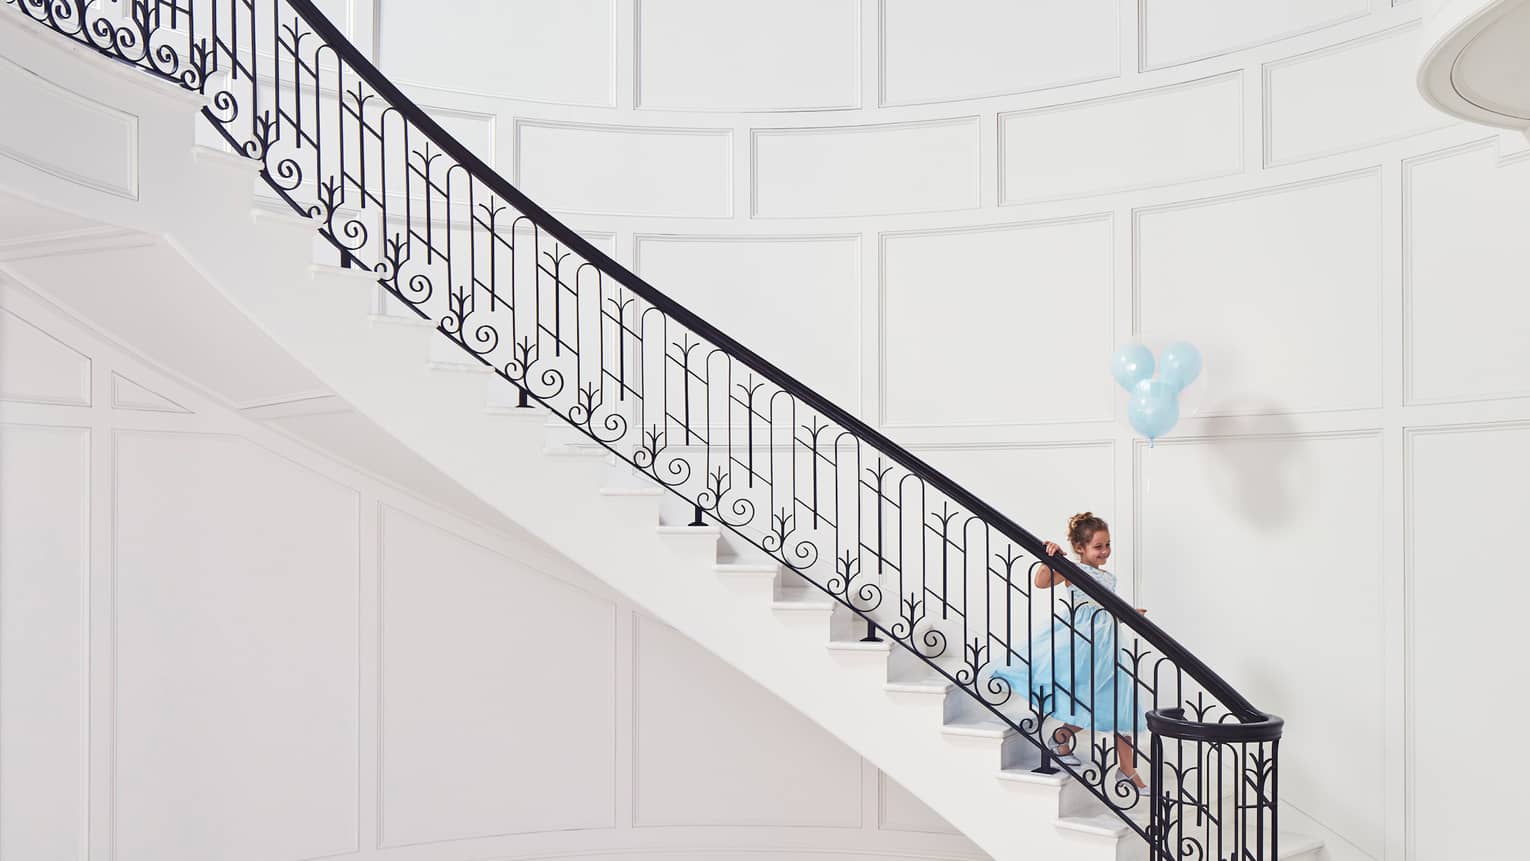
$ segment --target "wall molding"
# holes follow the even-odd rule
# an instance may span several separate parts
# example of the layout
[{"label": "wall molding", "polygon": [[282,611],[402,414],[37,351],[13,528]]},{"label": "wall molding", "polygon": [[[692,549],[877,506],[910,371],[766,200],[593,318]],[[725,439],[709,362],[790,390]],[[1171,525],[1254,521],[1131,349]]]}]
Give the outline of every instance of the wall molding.
[{"label": "wall molding", "polygon": [[[877,218],[883,216],[927,213],[976,211],[982,209],[983,169],[981,154],[982,114],[968,114],[959,116],[878,123],[864,123],[829,126],[754,127],[749,129],[749,153],[748,178],[749,200],[748,213],[751,218],[763,220],[814,220],[828,218]],[[936,209],[919,208],[867,213],[836,213],[805,215],[761,215],[759,209],[759,141],[766,137],[789,138],[831,137],[843,135],[876,134],[923,128],[959,128],[965,126],[970,127],[974,140],[973,152],[977,165],[971,205]]]},{"label": "wall molding", "polygon": [[[1381,165],[1376,165],[1299,180],[1169,203],[1136,207],[1131,210],[1130,243],[1132,251],[1130,279],[1131,336],[1142,336],[1141,224],[1143,217],[1160,214],[1274,196],[1306,189],[1339,184],[1364,177],[1374,177],[1376,189],[1375,202],[1377,217],[1384,221],[1376,227],[1381,234],[1385,229],[1385,183]],[[1385,375],[1387,342],[1383,332],[1378,330],[1377,362],[1374,401],[1368,404],[1348,404],[1331,407],[1300,409],[1275,408],[1250,411],[1208,411],[1199,413],[1195,418],[1208,419],[1276,415],[1312,415],[1375,410],[1386,404]],[[1375,294],[1378,310],[1385,307],[1386,274],[1379,259],[1375,271]]]},{"label": "wall molding", "polygon": [[[106,177],[85,175],[33,153],[25,152],[0,142],[0,156],[6,156],[56,178],[78,185],[134,201],[139,199],[139,173],[140,169],[139,146],[140,130],[137,116],[99,102],[8,59],[0,56],[0,72],[6,65],[42,90],[51,91],[59,102],[67,103],[116,125],[124,144],[121,182]],[[30,27],[40,35],[45,32],[41,27]],[[82,50],[83,46],[71,45]]]},{"label": "wall molding", "polygon": [[[1081,85],[1118,79],[1122,77],[1122,66],[1118,57],[1115,71],[1107,75],[1087,75],[1033,87],[1023,87],[1019,89],[1003,89],[947,98],[903,101],[893,101],[888,98],[886,85],[887,77],[887,0],[877,0],[877,107],[886,108],[957,104],[970,101],[1007,96],[1017,96],[1054,90],[1063,90]],[[1121,36],[1123,16],[1117,4],[1115,27],[1118,41]]]},{"label": "wall molding", "polygon": [[1495,161],[1495,170],[1530,160],[1530,149],[1503,156],[1499,136],[1495,133],[1488,136],[1438,149],[1403,159],[1401,163],[1401,228],[1403,256],[1401,270],[1402,320],[1402,353],[1403,407],[1472,404],[1530,398],[1530,390],[1493,392],[1484,394],[1422,398],[1415,394],[1414,275],[1412,245],[1414,225],[1413,212],[1414,205],[1413,172],[1418,166],[1432,164],[1470,153],[1492,149],[1499,154]]},{"label": "wall molding", "polygon": [[645,0],[633,0],[632,55],[631,68],[633,109],[641,111],[766,114],[775,113],[810,113],[855,110],[865,107],[860,93],[864,92],[861,56],[862,0],[840,0],[849,4],[854,8],[853,49],[855,54],[853,90],[855,95],[852,101],[842,104],[802,106],[749,107],[733,105],[699,106],[673,105],[652,105],[644,103],[642,88],[642,59],[643,7]]},{"label": "wall molding", "polygon": [[1147,5],[1153,0],[1137,0],[1138,16],[1138,28],[1137,39],[1139,62],[1138,71],[1142,73],[1170,69],[1189,64],[1218,58],[1262,47],[1364,18],[1371,14],[1370,3],[1360,0],[1363,7],[1338,17],[1329,19],[1319,23],[1291,28],[1273,36],[1252,40],[1204,54],[1191,56],[1153,65],[1146,62],[1149,51],[1147,26],[1148,14]]},{"label": "wall molding", "polygon": [[1343,53],[1349,50],[1396,37],[1410,30],[1418,30],[1422,24],[1419,18],[1402,24],[1294,55],[1263,63],[1261,67],[1262,164],[1265,169],[1287,166],[1318,159],[1387,145],[1451,126],[1453,122],[1442,115],[1435,125],[1373,138],[1357,144],[1333,147],[1294,158],[1276,159],[1273,155],[1274,118],[1273,113],[1273,73],[1285,68]]},{"label": "wall molding", "polygon": [[[1101,105],[1145,99],[1160,95],[1209,87],[1235,78],[1242,82],[1245,70],[1239,68],[1185,81],[1075,101],[997,113],[998,206],[1025,206],[1066,201],[1129,192],[1175,187],[1208,180],[1243,175],[1247,169],[1245,154],[1245,124],[1239,120],[1238,165],[1234,170],[1209,172],[1163,182],[1130,183],[1077,193],[1033,198],[1026,197],[1009,199],[1006,187],[1009,170],[1006,142],[1007,121],[1011,118],[1063,113]],[[1238,115],[1241,119],[1247,113],[1246,88],[1239,87]]]},{"label": "wall molding", "polygon": [[[877,278],[875,289],[877,318],[876,322],[877,366],[876,381],[878,410],[873,422],[880,428],[903,430],[930,428],[1012,428],[1114,421],[1114,407],[1108,416],[1078,417],[1021,422],[947,422],[936,424],[890,422],[887,417],[888,374],[887,369],[887,269],[886,254],[888,239],[894,239],[1016,231],[1102,222],[1115,225],[1116,212],[1106,211],[1044,219],[999,224],[885,231],[877,234]],[[1108,286],[1110,303],[1114,302],[1116,287],[1114,277]],[[1113,242],[1109,253],[1116,253]]]}]

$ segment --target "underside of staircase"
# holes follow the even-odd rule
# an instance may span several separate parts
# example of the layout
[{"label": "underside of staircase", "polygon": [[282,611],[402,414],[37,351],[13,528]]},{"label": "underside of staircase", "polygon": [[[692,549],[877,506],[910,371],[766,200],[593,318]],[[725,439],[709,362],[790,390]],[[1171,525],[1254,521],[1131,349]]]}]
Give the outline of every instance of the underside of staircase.
[{"label": "underside of staircase", "polygon": [[[695,503],[657,484],[623,452],[599,444],[444,337],[432,319],[377,313],[378,272],[316,262],[315,240],[324,220],[295,214],[266,190],[261,161],[206,143],[204,97],[106,57],[8,11],[0,14],[0,54],[51,85],[107,104],[137,119],[137,198],[95,189],[13,159],[0,158],[0,186],[10,193],[164,238],[206,278],[206,282],[354,408],[447,475],[582,567],[782,698],[897,780],[996,859],[1146,859],[1150,848],[1129,822],[1148,829],[1149,803],[1110,806],[1066,771],[1047,768],[1035,743],[956,684],[965,663],[961,648],[924,660],[887,636],[868,638],[867,619],[739,531],[698,516]],[[1281,837],[1279,858],[1318,858],[1321,845],[1293,834]],[[932,619],[927,629],[958,641],[959,630]],[[1012,702],[1010,716],[1023,722],[1024,703]]]}]

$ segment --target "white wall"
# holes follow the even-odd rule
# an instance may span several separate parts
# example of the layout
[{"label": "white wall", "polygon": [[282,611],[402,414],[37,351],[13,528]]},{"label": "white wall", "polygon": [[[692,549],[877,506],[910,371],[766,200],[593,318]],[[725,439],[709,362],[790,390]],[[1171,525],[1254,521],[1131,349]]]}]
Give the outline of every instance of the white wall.
[{"label": "white wall", "polygon": [[[418,37],[441,3],[381,0],[379,59],[425,106],[472,118],[488,158],[582,229],[609,235],[616,256],[846,403],[1043,534],[1058,535],[1068,514],[1086,506],[1111,518],[1126,588],[1256,702],[1290,718],[1283,784],[1291,826],[1325,835],[1332,859],[1503,856],[1502,835],[1468,814],[1494,789],[1512,798],[1515,768],[1466,767],[1454,719],[1525,713],[1526,695],[1491,671],[1504,644],[1467,595],[1507,598],[1519,580],[1485,539],[1516,520],[1530,406],[1529,268],[1530,154],[1523,139],[1455,123],[1426,109],[1412,87],[1422,4],[1382,0],[1078,0],[1062,3],[851,1],[793,3],[594,0],[549,23],[535,1],[463,5],[509,62],[491,63],[450,36]],[[1192,338],[1206,350],[1210,382],[1203,413],[1153,449],[1132,438],[1104,363],[1111,347],[1139,333]],[[1464,744],[1491,746],[1500,720],[1488,717]],[[1468,592],[1444,585],[1468,575]]]},{"label": "white wall", "polygon": [[980,859],[983,855],[924,806],[821,728],[524,534],[485,528],[311,448],[168,377],[20,286],[0,277],[0,858],[17,861],[264,861],[343,856],[373,859],[591,858],[608,859]]}]

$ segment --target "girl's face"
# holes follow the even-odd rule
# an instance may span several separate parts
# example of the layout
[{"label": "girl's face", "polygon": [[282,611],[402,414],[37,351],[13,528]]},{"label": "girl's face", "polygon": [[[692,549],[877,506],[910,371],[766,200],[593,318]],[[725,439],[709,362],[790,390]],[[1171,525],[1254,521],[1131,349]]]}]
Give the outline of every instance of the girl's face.
[{"label": "girl's face", "polygon": [[1109,530],[1101,529],[1093,533],[1085,544],[1075,544],[1074,549],[1082,562],[1096,568],[1102,568],[1111,554],[1111,540]]}]

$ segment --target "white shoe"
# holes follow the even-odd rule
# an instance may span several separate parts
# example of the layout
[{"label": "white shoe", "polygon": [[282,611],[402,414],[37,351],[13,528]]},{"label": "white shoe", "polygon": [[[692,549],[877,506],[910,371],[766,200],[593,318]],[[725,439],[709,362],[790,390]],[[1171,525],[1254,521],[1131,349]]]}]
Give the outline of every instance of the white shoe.
[{"label": "white shoe", "polygon": [[1066,753],[1060,751],[1061,745],[1055,743],[1049,746],[1051,754],[1059,762],[1065,765],[1072,766],[1080,766],[1082,762],[1071,750]]}]

